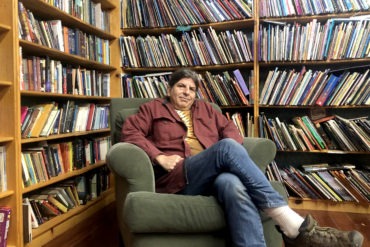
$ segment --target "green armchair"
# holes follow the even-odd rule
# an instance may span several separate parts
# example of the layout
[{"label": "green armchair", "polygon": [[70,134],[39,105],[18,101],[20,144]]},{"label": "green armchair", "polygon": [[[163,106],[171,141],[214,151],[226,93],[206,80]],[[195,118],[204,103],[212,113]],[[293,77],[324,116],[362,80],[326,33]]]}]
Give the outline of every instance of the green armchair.
[{"label": "green armchair", "polygon": [[[154,175],[151,162],[145,152],[135,145],[120,142],[122,124],[128,116],[137,112],[140,105],[151,99],[128,99],[116,98],[111,100],[111,133],[113,140],[113,145],[107,155],[108,165],[114,175],[118,223],[124,247],[227,247],[226,225],[223,211],[213,196],[188,196],[172,194],[161,194],[155,192],[155,186]],[[256,138],[245,138],[243,144],[256,164],[263,170],[266,168],[267,164],[273,160],[276,150],[274,143],[268,139]],[[271,219],[261,213],[267,247],[282,247],[282,239]],[[274,182],[272,186],[284,195],[282,184]]]}]

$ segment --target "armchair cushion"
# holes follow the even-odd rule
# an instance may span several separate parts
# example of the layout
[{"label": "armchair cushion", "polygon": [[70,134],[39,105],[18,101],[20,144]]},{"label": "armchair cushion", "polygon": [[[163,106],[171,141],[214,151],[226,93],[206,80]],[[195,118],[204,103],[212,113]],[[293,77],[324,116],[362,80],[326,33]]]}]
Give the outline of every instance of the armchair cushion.
[{"label": "armchair cushion", "polygon": [[191,196],[171,194],[164,194],[148,192],[134,192],[128,194],[125,204],[125,208],[124,219],[132,232],[141,233],[191,233],[210,232],[222,230],[225,226],[224,215],[223,211],[214,197],[200,196]]}]

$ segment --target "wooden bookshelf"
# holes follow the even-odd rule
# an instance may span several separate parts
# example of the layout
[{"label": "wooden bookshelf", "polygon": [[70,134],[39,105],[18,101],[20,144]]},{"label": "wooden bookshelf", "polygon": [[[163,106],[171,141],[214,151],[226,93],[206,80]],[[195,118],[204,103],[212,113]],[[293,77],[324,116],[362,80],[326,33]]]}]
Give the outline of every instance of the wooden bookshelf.
[{"label": "wooden bookshelf", "polygon": [[341,212],[345,212],[369,214],[370,209],[370,205],[369,204],[365,204],[346,202],[337,203],[332,201],[326,200],[315,200],[309,199],[295,198],[291,197],[288,202],[290,206],[294,209],[311,210],[334,211]]},{"label": "wooden bookshelf", "polygon": [[[117,40],[120,32],[119,23],[119,0],[94,0],[95,3],[100,3],[103,10],[109,12],[110,31],[100,29],[41,0],[20,1],[28,9],[41,20],[59,19],[65,27],[77,29],[105,40],[109,40],[110,60],[109,64],[99,62],[23,40],[19,37],[18,14],[18,0],[8,0],[0,4],[0,99],[0,121],[4,123],[0,129],[0,146],[4,146],[6,150],[6,156],[7,190],[0,192],[0,206],[9,206],[12,210],[7,242],[7,246],[41,246],[69,230],[71,226],[88,219],[96,219],[100,211],[114,202],[114,193],[112,185],[98,197],[81,206],[75,208],[41,225],[32,231],[34,240],[27,244],[24,243],[23,234],[23,221],[22,198],[39,190],[58,183],[87,173],[106,166],[105,162],[101,161],[78,170],[72,171],[39,183],[23,188],[22,183],[22,177],[21,152],[23,148],[36,147],[40,143],[51,142],[56,143],[78,138],[110,136],[110,128],[89,131],[75,132],[36,138],[22,139],[20,134],[20,108],[22,104],[40,103],[48,101],[63,102],[69,100],[82,103],[109,104],[111,97],[119,97],[119,78],[116,76],[120,58],[115,56],[119,51]],[[47,57],[51,59],[60,61],[66,65],[99,71],[110,75],[110,96],[102,97],[39,92],[35,91],[22,91],[20,87],[21,79],[21,56],[32,56]]]},{"label": "wooden bookshelf", "polygon": [[11,208],[10,224],[7,241],[8,246],[21,246],[22,241],[17,236],[22,229],[21,218],[21,207],[20,184],[19,183],[21,180],[19,167],[17,166],[19,157],[20,147],[17,126],[19,126],[19,117],[20,111],[19,107],[18,84],[18,68],[17,63],[18,59],[17,30],[17,18],[16,5],[15,1],[5,1],[0,4],[0,63],[1,67],[0,74],[0,121],[3,125],[0,129],[0,146],[5,147],[6,157],[7,190],[0,192],[0,206],[6,206]]},{"label": "wooden bookshelf", "polygon": [[71,210],[65,214],[50,220],[43,224],[38,228],[33,231],[33,241],[26,246],[35,247],[42,246],[50,242],[50,240],[54,239],[71,229],[71,227],[77,224],[86,220],[86,219],[96,217],[96,214],[101,210],[114,202],[114,192],[111,190],[105,192],[97,198],[87,203],[87,204]]}]

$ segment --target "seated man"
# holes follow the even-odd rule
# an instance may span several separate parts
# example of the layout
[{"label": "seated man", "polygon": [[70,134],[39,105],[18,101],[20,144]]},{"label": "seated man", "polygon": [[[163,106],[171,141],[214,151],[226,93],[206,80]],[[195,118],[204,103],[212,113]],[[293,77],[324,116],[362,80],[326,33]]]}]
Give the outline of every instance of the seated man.
[{"label": "seated man", "polygon": [[142,105],[138,113],[128,118],[123,127],[122,134],[122,141],[137,145],[147,153],[153,163],[156,179],[156,191],[162,193],[176,193],[186,195],[214,195],[224,209],[233,247],[266,246],[259,211],[261,210],[273,219],[281,230],[286,246],[295,246],[299,247],[310,246],[322,247],[335,246],[362,246],[363,236],[357,231],[344,232],[331,228],[317,226],[316,221],[309,215],[303,218],[291,209],[280,195],[273,188],[263,173],[253,162],[245,149],[241,144],[243,139],[233,122],[229,120],[209,104],[201,100],[196,100],[196,94],[199,84],[199,75],[193,71],[186,69],[179,69],[172,74],[169,83],[168,94],[165,99],[156,99]]}]

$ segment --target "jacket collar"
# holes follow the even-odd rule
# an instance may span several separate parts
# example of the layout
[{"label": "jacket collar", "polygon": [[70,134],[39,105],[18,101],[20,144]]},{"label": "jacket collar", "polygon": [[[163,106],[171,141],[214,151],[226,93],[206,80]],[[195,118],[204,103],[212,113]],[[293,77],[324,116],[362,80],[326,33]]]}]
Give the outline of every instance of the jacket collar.
[{"label": "jacket collar", "polygon": [[[182,121],[178,114],[177,114],[175,109],[174,108],[171,104],[168,97],[164,97],[166,98],[161,99],[162,103],[168,110],[175,119],[179,121]],[[191,108],[191,110],[193,113],[198,106],[198,100],[196,99],[193,104]]]}]

